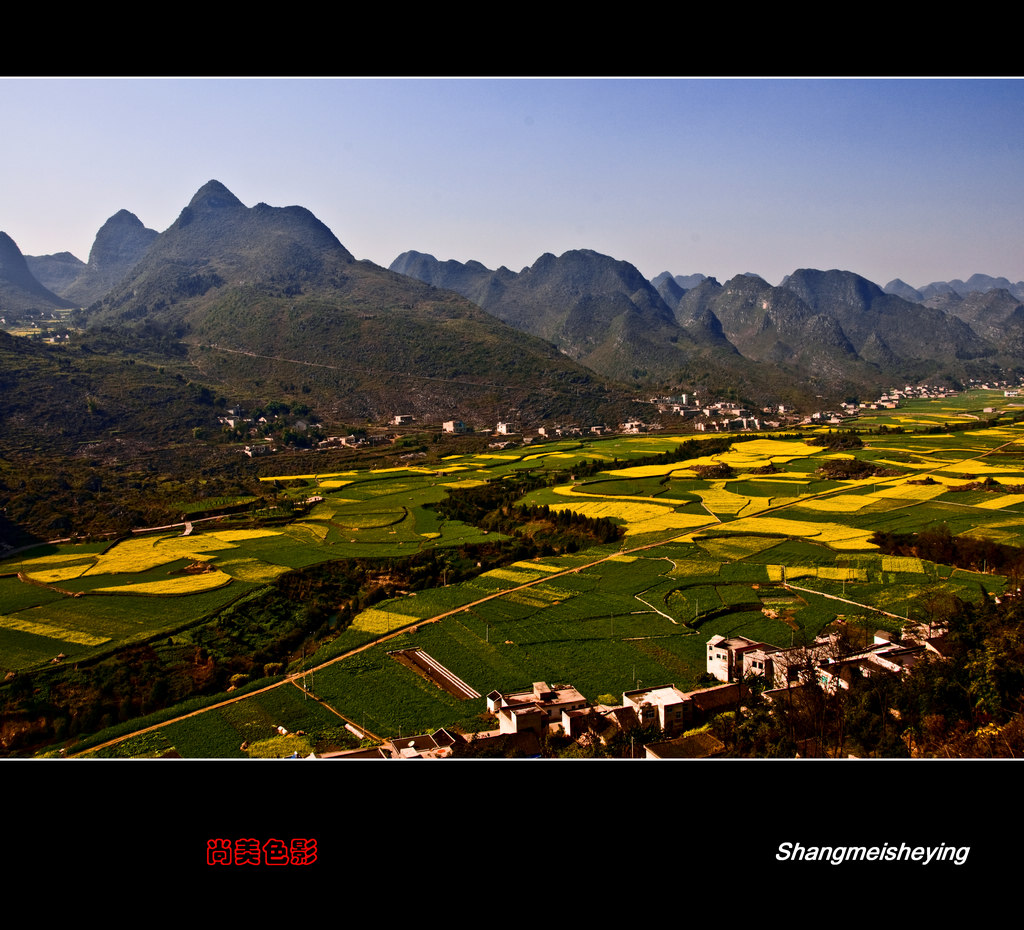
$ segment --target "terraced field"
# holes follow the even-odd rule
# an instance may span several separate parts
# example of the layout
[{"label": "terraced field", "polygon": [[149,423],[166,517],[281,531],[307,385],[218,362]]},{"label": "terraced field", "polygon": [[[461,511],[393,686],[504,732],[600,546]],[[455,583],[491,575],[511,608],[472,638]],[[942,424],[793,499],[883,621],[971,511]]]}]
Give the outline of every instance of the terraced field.
[{"label": "terraced field", "polygon": [[[862,434],[864,447],[843,455],[887,467],[885,478],[826,479],[817,470],[834,456],[797,433],[736,441],[727,452],[656,464],[632,462],[671,452],[691,436],[653,436],[544,445],[496,455],[449,457],[440,466],[284,476],[297,500],[320,498],[290,525],[257,528],[210,522],[189,536],[167,532],[121,541],[105,549],[59,546],[0,563],[0,667],[10,670],[45,662],[58,652],[77,658],[160,631],[181,628],[293,567],[350,556],[397,556],[488,539],[480,529],[440,517],[430,506],[454,488],[474,486],[518,472],[561,474],[597,462],[583,477],[531,491],[520,502],[610,519],[626,529],[620,542],[489,571],[469,582],[384,600],[356,616],[348,629],[304,665],[315,670],[315,691],[338,715],[381,736],[454,725],[470,730],[484,727],[483,700],[456,701],[386,655],[391,650],[420,646],[479,693],[518,688],[538,680],[572,683],[592,700],[648,683],[695,687],[704,673],[704,643],[713,634],[740,633],[779,645],[808,640],[836,618],[889,628],[926,616],[928,599],[945,590],[969,601],[1002,589],[1004,578],[881,553],[869,542],[874,531],[912,532],[945,523],[952,532],[1024,546],[1024,494],[1002,490],[1024,482],[1024,429],[1005,418],[994,427],[947,434]],[[247,701],[242,701],[223,741],[204,723],[201,755],[236,754]],[[302,710],[309,702],[290,702],[277,713],[276,724],[309,733],[324,725]],[[731,477],[703,480],[696,468],[721,464],[731,467]],[[266,713],[253,700],[253,721]],[[200,742],[173,738],[179,749]]]}]

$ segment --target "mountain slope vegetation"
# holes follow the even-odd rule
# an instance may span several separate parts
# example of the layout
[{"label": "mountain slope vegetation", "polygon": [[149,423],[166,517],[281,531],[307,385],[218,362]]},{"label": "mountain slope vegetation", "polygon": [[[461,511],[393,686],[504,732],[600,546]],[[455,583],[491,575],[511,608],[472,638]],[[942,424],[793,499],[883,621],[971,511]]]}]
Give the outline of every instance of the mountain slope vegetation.
[{"label": "mountain slope vegetation", "polygon": [[92,330],[161,329],[187,346],[190,358],[206,379],[241,397],[254,397],[271,385],[290,393],[300,391],[337,418],[378,418],[400,412],[442,419],[475,415],[490,419],[514,410],[542,409],[544,415],[601,417],[626,396],[545,342],[509,328],[468,301],[354,257],[313,214],[301,207],[274,208],[262,203],[248,209],[218,181],[211,181],[200,189],[172,226],[158,236],[128,276],[89,311],[88,322]]}]

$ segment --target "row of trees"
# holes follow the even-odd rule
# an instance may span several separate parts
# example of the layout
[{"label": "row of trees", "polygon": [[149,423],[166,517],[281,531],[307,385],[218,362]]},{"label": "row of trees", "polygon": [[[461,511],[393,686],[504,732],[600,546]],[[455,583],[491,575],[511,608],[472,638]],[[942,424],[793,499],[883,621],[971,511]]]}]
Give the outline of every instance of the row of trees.
[{"label": "row of trees", "polygon": [[914,556],[929,561],[975,571],[993,572],[1019,579],[1024,573],[1024,552],[1018,547],[1000,544],[988,539],[968,536],[954,536],[947,525],[943,523],[928,528],[919,533],[896,533],[880,531],[873,534],[870,541],[885,554],[892,555]]},{"label": "row of trees", "polygon": [[550,476],[524,476],[492,482],[478,487],[453,489],[445,499],[433,506],[447,519],[458,520],[486,530],[516,537],[523,558],[567,552],[574,552],[593,544],[614,542],[624,536],[624,528],[606,518],[589,517],[573,511],[552,509],[546,505],[521,506],[514,503],[530,490],[550,484]]}]

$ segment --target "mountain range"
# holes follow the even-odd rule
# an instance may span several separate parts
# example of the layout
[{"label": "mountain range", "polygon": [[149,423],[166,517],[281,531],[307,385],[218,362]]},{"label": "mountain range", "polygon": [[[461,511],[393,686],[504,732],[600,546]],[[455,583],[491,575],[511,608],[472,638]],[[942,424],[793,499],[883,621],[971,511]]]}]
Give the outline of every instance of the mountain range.
[{"label": "mountain range", "polygon": [[884,287],[884,291],[918,302],[924,302],[931,298],[945,296],[952,293],[964,297],[970,294],[987,292],[993,290],[1005,290],[1019,300],[1024,300],[1024,281],[1013,283],[1004,277],[994,277],[983,274],[974,274],[965,282],[959,279],[946,282],[934,282],[919,289],[914,288],[899,279],[895,279]]},{"label": "mountain range", "polygon": [[[253,405],[275,399],[304,401],[329,423],[380,422],[400,413],[435,419],[461,418],[484,427],[501,418],[580,418],[598,423],[632,405],[624,389],[573,361],[549,343],[513,329],[464,298],[355,258],[311,212],[301,207],[244,206],[221,182],[209,181],[195,195],[168,229],[152,236],[135,217],[122,211],[104,225],[86,267],[67,288],[81,294],[121,261],[119,280],[75,317],[85,328],[80,347],[174,365],[187,381],[201,382],[232,401]],[[9,284],[21,279],[0,277],[0,307],[6,302]]]},{"label": "mountain range", "polygon": [[[727,383],[748,396],[786,400],[871,390],[892,381],[942,377],[989,376],[995,368],[1019,365],[1024,332],[1013,312],[1022,305],[1005,289],[972,292],[966,297],[907,300],[850,271],[799,269],[774,287],[755,274],[740,274],[724,284],[703,275],[679,276],[664,272],[648,283],[632,265],[583,249],[544,257],[516,274],[504,267],[492,272],[479,263],[440,262],[431,256],[410,250],[397,257],[390,268],[438,287],[457,291],[511,325],[554,342],[562,351],[608,377],[634,384],[682,383],[715,391]],[[982,275],[971,279],[979,287]]]},{"label": "mountain range", "polygon": [[0,311],[78,307],[75,319],[85,330],[81,345],[171,363],[186,377],[246,403],[278,396],[306,399],[330,419],[379,421],[401,412],[424,418],[488,422],[500,417],[532,422],[571,417],[603,419],[626,415],[637,392],[699,390],[756,402],[789,402],[867,392],[901,379],[989,377],[998,369],[1020,367],[1024,340],[1024,285],[981,275],[915,290],[897,279],[883,288],[850,271],[798,269],[774,287],[755,274],[738,275],[723,284],[702,274],[661,274],[650,282],[630,263],[586,249],[542,256],[520,272],[404,251],[387,269],[355,258],[311,211],[302,207],[245,206],[218,180],[202,186],[169,228],[158,234],[126,209],[114,214],[99,231],[86,264],[67,253],[25,258],[9,236],[0,233]]},{"label": "mountain range", "polygon": [[651,283],[632,265],[589,250],[574,250],[557,257],[547,252],[532,265],[517,274],[503,267],[492,273],[479,263],[438,262],[430,256],[415,252],[402,253],[389,268],[440,288],[456,291],[508,325],[553,343],[564,354],[608,378],[633,384],[648,384],[673,379],[687,379],[687,368],[699,364],[712,368],[724,378],[742,375],[743,360],[710,321],[697,319],[682,325]]}]

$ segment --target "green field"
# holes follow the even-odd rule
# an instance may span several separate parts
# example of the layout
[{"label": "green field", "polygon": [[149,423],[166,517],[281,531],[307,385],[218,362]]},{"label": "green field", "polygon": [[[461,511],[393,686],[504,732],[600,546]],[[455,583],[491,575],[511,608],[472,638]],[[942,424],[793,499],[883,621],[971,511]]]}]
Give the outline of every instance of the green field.
[{"label": "green field", "polygon": [[[735,633],[783,645],[810,639],[837,617],[876,626],[899,625],[898,617],[921,619],[927,599],[944,590],[969,601],[1002,589],[1004,578],[881,554],[868,540],[876,530],[905,533],[945,524],[952,533],[1024,546],[1024,497],[998,489],[958,491],[957,486],[991,476],[1000,485],[1024,484],[1024,427],[1002,422],[996,427],[949,434],[864,433],[864,447],[845,455],[892,469],[885,477],[836,480],[814,474],[833,455],[793,435],[738,442],[726,452],[658,465],[636,463],[673,450],[689,437],[622,437],[545,445],[501,454],[448,457],[442,466],[310,475],[294,495],[324,498],[290,525],[255,527],[228,521],[207,523],[191,536],[159,534],[124,540],[106,548],[62,546],[0,562],[0,670],[15,671],[46,663],[59,652],[76,659],[194,624],[289,569],[350,557],[397,557],[496,538],[428,508],[454,487],[470,487],[514,473],[557,476],[554,484],[528,493],[522,502],[611,519],[626,530],[620,542],[492,570],[461,584],[393,597],[362,611],[345,631],[304,664],[311,668],[382,636],[392,639],[314,672],[313,692],[335,713],[322,717],[293,685],[283,685],[272,713],[265,695],[164,728],[162,741],[148,736],[138,754],[158,754],[169,747],[186,756],[245,756],[239,746],[271,739],[276,726],[305,731],[312,745],[347,744],[338,715],[383,737],[448,727],[484,729],[483,700],[458,701],[388,657],[388,650],[419,645],[482,694],[543,681],[573,683],[590,701],[644,684],[701,685],[708,636]],[[958,416],[988,402],[924,403],[905,416]],[[728,463],[732,477],[702,481],[692,466]],[[187,586],[215,573],[223,585],[190,593]]]}]

